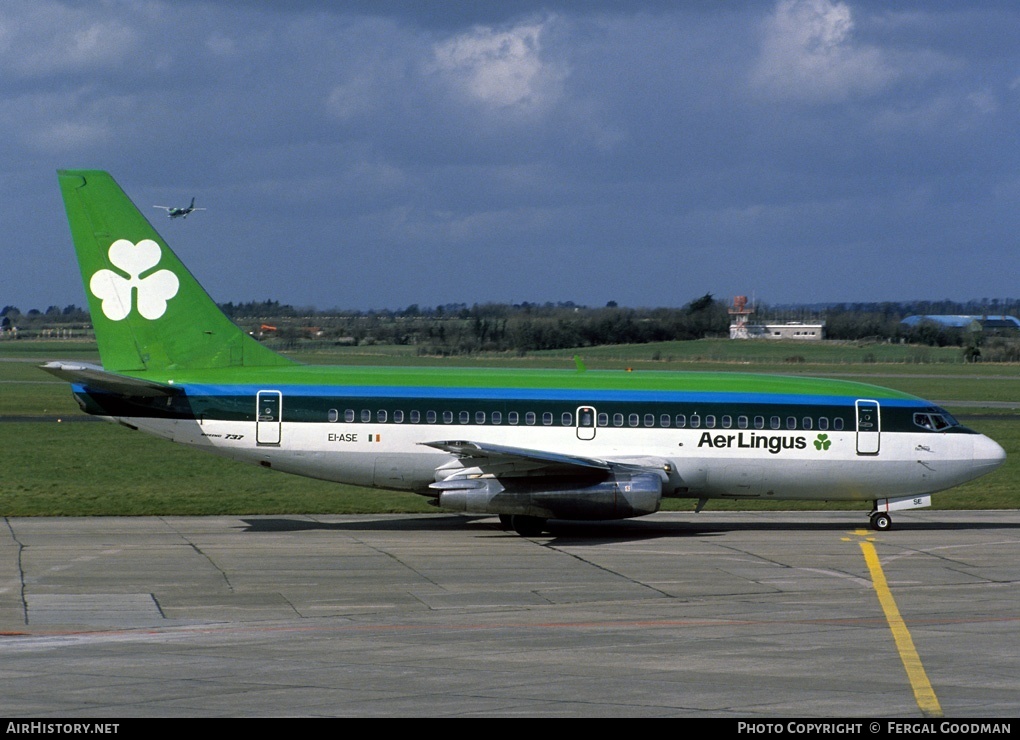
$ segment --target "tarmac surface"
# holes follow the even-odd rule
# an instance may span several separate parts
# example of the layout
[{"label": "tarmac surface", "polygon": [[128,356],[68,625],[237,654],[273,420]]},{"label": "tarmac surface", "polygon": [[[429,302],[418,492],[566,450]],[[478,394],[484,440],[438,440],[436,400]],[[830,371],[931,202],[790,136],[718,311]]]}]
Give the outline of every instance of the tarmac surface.
[{"label": "tarmac surface", "polygon": [[551,534],[529,539],[501,531],[495,519],[440,515],[117,518],[7,518],[0,525],[0,716],[34,718],[330,716],[631,717],[836,718],[1017,717],[1020,704],[1020,511],[910,512],[895,514],[896,529],[879,534],[866,529],[864,512],[713,513],[667,514],[608,524],[554,523]]}]

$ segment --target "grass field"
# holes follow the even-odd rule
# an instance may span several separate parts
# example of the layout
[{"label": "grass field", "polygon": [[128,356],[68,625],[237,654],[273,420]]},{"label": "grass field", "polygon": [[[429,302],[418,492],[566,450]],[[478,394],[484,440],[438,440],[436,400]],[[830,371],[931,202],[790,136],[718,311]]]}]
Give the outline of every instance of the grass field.
[{"label": "grass field", "polygon": [[[0,446],[4,460],[0,473],[0,516],[275,514],[288,513],[322,514],[438,511],[422,497],[315,481],[215,457],[107,423],[84,420],[67,386],[36,368],[49,359],[99,360],[93,344],[55,341],[0,342]],[[867,355],[869,348],[825,343],[808,348],[802,343],[718,341],[585,349],[582,353],[588,368],[632,367],[636,372],[697,369],[712,369],[846,377],[896,388],[941,402],[967,424],[999,441],[1010,455],[1005,466],[989,476],[934,497],[935,509],[1020,509],[1020,411],[1011,406],[1020,399],[1020,367],[1013,365],[967,365],[944,358],[926,364],[913,359],[910,346],[880,345],[896,352],[879,361]],[[294,353],[299,360],[313,363],[455,365],[530,367],[573,367],[572,353],[540,353],[522,358],[499,355],[446,359],[417,357],[409,347],[326,348]],[[711,502],[708,509],[770,509],[867,508],[863,505]],[[665,500],[663,509],[691,510],[690,500]]]}]

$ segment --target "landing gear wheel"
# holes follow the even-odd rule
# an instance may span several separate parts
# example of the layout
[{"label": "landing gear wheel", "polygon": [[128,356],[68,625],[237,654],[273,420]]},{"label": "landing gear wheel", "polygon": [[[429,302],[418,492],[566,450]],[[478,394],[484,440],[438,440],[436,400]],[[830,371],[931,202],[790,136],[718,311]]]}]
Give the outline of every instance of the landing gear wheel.
[{"label": "landing gear wheel", "polygon": [[511,518],[511,525],[515,532],[523,537],[533,537],[541,535],[544,530],[545,526],[547,520],[539,517],[519,515],[513,515]]},{"label": "landing gear wheel", "polygon": [[500,514],[498,515],[500,527],[503,531],[508,531],[513,528],[512,521],[512,515],[506,514]]},{"label": "landing gear wheel", "polygon": [[892,522],[891,518],[887,513],[881,512],[873,512],[870,517],[870,525],[873,530],[881,532],[887,531],[892,528]]}]

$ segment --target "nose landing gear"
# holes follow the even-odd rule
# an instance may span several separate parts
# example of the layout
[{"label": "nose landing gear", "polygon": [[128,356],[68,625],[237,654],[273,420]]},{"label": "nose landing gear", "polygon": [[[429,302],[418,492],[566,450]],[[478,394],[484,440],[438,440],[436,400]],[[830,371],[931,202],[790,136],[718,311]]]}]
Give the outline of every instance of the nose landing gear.
[{"label": "nose landing gear", "polygon": [[889,514],[885,512],[873,511],[870,516],[870,525],[871,529],[881,532],[887,531],[892,528],[892,520]]}]

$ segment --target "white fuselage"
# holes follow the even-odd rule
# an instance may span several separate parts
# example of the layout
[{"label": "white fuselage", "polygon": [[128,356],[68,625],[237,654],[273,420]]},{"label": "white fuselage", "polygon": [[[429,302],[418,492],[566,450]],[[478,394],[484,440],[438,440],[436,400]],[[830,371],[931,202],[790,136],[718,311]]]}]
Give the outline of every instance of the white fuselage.
[{"label": "white fuselage", "polygon": [[855,430],[827,431],[825,450],[816,444],[817,432],[775,430],[596,428],[591,439],[580,439],[574,426],[460,426],[453,424],[298,423],[282,421],[268,444],[257,441],[266,435],[257,422],[128,418],[119,420],[167,439],[285,472],[354,485],[421,492],[440,477],[436,469],[452,462],[455,457],[422,445],[430,441],[468,438],[475,441],[623,462],[656,459],[670,464],[663,495],[699,498],[732,497],[766,499],[869,500],[930,494],[969,481],[999,466],[1004,458],[1001,446],[980,434],[882,432],[877,452],[861,455]]}]

